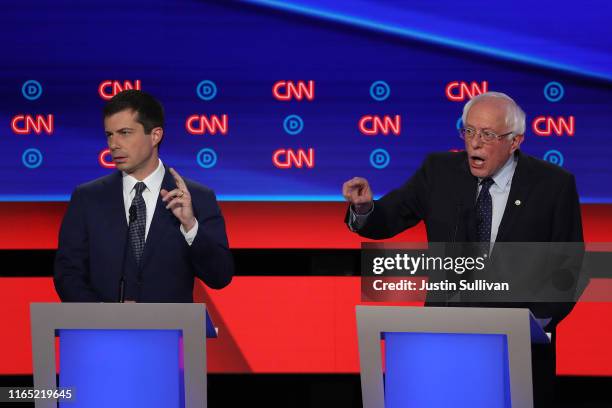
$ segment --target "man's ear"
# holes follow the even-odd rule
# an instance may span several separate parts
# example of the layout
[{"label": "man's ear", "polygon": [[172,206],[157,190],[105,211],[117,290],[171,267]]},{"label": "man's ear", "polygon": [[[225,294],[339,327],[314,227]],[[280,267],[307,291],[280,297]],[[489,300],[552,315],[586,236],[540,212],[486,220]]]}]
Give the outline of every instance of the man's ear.
[{"label": "man's ear", "polygon": [[522,134],[520,135],[516,135],[512,140],[511,149],[511,153],[513,153],[519,148],[521,144],[524,140],[524,135]]},{"label": "man's ear", "polygon": [[151,132],[152,140],[154,146],[158,146],[161,142],[163,138],[163,128],[161,127],[155,127],[157,128],[153,128]]}]

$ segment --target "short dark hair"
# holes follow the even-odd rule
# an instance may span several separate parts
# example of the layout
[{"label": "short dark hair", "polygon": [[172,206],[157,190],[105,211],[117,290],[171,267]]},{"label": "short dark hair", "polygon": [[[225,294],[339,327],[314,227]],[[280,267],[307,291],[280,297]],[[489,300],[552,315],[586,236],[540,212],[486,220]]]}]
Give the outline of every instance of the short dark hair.
[{"label": "short dark hair", "polygon": [[126,110],[131,110],[137,113],[136,121],[144,126],[145,135],[151,133],[153,128],[164,126],[164,111],[160,102],[151,95],[139,90],[125,90],[118,93],[110,99],[104,107],[103,112],[103,117],[106,118],[119,112]]}]

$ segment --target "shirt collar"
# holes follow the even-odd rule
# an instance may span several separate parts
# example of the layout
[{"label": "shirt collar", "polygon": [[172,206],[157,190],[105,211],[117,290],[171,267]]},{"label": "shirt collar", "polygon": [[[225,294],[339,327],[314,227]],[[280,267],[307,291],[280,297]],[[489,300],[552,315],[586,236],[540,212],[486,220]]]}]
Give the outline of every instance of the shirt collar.
[{"label": "shirt collar", "polygon": [[[496,186],[502,190],[505,190],[509,186],[516,168],[517,164],[517,160],[516,155],[513,154],[507,161],[492,177],[493,180]],[[479,177],[479,182],[483,181]]]},{"label": "shirt collar", "polygon": [[[161,186],[165,173],[165,169],[161,160],[159,158],[158,166],[155,171],[141,181],[145,182],[146,187],[149,191],[153,191],[160,190]],[[122,171],[123,189],[125,193],[130,194],[136,184],[139,180],[128,174]]]}]

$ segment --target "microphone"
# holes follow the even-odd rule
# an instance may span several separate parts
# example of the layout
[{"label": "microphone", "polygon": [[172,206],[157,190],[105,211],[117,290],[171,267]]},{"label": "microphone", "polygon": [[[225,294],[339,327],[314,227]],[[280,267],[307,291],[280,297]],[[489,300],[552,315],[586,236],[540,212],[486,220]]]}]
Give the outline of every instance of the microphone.
[{"label": "microphone", "polygon": [[125,303],[125,262],[127,254],[127,248],[129,244],[129,227],[131,223],[135,221],[137,217],[137,209],[135,205],[131,205],[129,209],[129,219],[128,226],[124,248],[122,260],[121,275],[119,293],[119,303]]}]

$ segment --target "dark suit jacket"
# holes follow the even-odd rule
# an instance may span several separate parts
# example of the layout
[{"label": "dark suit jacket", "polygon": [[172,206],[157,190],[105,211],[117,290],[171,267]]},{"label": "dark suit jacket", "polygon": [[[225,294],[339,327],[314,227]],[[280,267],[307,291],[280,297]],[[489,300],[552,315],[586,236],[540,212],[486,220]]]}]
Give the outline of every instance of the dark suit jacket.
[{"label": "dark suit jacket", "polygon": [[[213,288],[221,288],[229,284],[233,275],[233,261],[228,246],[224,221],[213,192],[200,184],[185,180],[191,195],[194,212],[199,224],[197,235],[190,247],[179,229],[180,222],[158,197],[157,204],[147,237],[140,267],[136,263],[127,239],[128,228],[124,206],[121,172],[114,173],[79,186],[75,189],[63,220],[59,236],[59,245],[55,261],[54,281],[56,289],[62,301],[77,302],[113,302],[118,300],[120,281],[124,269],[126,280],[126,298],[142,302],[191,302],[194,282],[196,276]],[[177,187],[167,167],[161,187],[169,191]]]},{"label": "dark suit jacket", "polygon": [[[374,208],[363,228],[357,231],[359,235],[374,239],[383,239],[391,237],[415,225],[421,221],[425,222],[429,242],[475,242],[475,204],[477,192],[477,178],[470,173],[466,152],[450,153],[433,153],[426,158],[423,164],[404,185],[375,201]],[[582,242],[583,238],[579,200],[573,175],[559,167],[516,151],[518,161],[505,210],[498,231],[496,242]],[[553,317],[553,326],[571,310],[571,305],[541,303],[530,305],[537,317]]]}]

